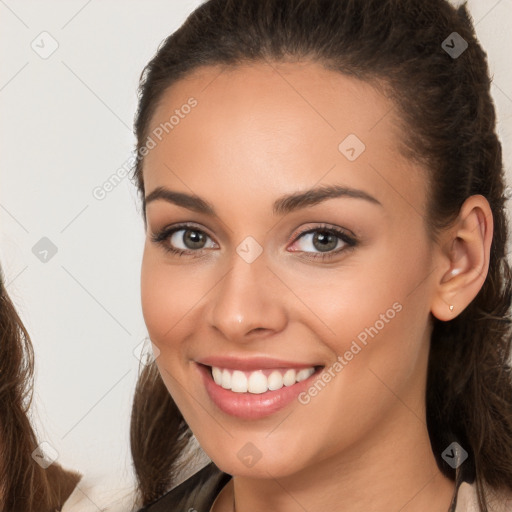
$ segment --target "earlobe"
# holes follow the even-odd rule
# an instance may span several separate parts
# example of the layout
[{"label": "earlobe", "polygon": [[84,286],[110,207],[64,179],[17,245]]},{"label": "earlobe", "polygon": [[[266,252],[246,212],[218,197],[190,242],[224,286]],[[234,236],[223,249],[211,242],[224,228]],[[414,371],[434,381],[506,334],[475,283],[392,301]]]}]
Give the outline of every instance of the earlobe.
[{"label": "earlobe", "polygon": [[445,242],[440,245],[437,256],[438,280],[432,302],[431,311],[436,318],[443,321],[448,321],[454,318],[470,304],[482,287],[488,272],[490,249],[493,231],[493,216],[488,202],[482,195],[475,195],[468,198],[462,206],[458,217],[454,225],[449,228],[443,236]]}]

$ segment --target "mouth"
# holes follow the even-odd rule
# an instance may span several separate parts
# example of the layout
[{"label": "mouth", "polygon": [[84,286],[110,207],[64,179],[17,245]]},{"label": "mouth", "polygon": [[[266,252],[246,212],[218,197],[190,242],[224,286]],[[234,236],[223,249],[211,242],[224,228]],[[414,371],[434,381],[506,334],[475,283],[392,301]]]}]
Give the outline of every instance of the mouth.
[{"label": "mouth", "polygon": [[290,387],[297,383],[302,382],[321,370],[323,366],[319,365],[305,368],[279,368],[259,369],[252,371],[246,371],[234,369],[223,368],[215,366],[207,366],[213,380],[218,386],[236,393],[244,393],[261,394],[270,391],[277,391],[285,386]]},{"label": "mouth", "polygon": [[200,373],[207,393],[212,403],[219,409],[228,415],[248,420],[254,420],[266,417],[279,411],[290,404],[311,385],[325,366],[320,365],[298,368],[263,368],[250,371],[214,366],[210,366],[196,362],[196,366]]}]

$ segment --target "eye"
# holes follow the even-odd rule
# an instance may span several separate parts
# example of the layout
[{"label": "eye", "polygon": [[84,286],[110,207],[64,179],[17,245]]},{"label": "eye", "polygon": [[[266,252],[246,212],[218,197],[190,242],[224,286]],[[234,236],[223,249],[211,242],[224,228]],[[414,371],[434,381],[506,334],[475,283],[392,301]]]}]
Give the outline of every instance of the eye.
[{"label": "eye", "polygon": [[[196,255],[193,253],[199,253],[204,249],[213,248],[218,247],[205,232],[194,225],[188,224],[184,224],[166,228],[151,236],[152,241],[162,246],[165,251],[179,255]],[[211,242],[208,244],[208,239]]]},{"label": "eye", "polygon": [[[333,257],[342,252],[355,247],[357,243],[356,239],[343,230],[332,226],[323,225],[301,232],[296,236],[294,245],[300,246],[292,248],[292,252],[303,252],[308,254],[307,258],[325,260]],[[182,224],[165,228],[159,232],[151,235],[151,240],[161,246],[166,252],[181,256],[200,257],[204,249],[218,248],[217,244],[201,229],[192,224]]]},{"label": "eye", "polygon": [[294,246],[300,246],[291,250],[297,252],[313,253],[306,257],[313,259],[329,259],[348,249],[354,248],[357,244],[355,237],[349,235],[344,231],[338,228],[326,226],[319,226],[300,233],[297,237]]}]

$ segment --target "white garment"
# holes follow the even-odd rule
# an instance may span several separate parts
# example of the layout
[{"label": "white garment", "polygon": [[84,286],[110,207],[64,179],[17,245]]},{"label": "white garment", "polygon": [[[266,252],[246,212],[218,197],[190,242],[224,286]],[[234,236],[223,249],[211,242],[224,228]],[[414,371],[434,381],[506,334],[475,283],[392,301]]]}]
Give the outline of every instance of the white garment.
[{"label": "white garment", "polygon": [[135,487],[120,486],[118,482],[116,483],[110,482],[105,478],[98,477],[94,478],[82,478],[79,482],[61,510],[61,512],[135,512],[140,509],[140,504],[136,502],[136,498]]},{"label": "white garment", "polygon": [[[480,512],[477,495],[476,485],[463,482],[459,488],[456,508],[455,512]],[[489,512],[512,512],[512,493],[505,495],[498,495],[488,490],[487,500],[488,498],[488,508]]]}]

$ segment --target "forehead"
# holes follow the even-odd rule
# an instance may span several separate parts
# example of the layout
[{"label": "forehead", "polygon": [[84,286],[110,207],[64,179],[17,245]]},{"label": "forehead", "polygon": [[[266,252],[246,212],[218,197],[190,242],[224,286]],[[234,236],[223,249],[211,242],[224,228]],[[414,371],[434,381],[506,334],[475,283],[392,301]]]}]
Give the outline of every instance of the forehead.
[{"label": "forehead", "polygon": [[[325,68],[314,61],[294,63],[254,63],[229,68],[217,66],[202,67],[177,82],[166,91],[155,111],[148,130],[149,135],[159,130],[161,140],[155,137],[155,147],[148,153],[144,163],[144,179],[146,192],[164,184],[186,186],[194,191],[209,190],[238,183],[251,191],[278,195],[285,191],[309,188],[320,182],[341,183],[366,189],[392,201],[397,192],[409,202],[421,203],[424,187],[422,176],[400,153],[401,134],[400,121],[391,100],[371,84]],[[183,107],[191,103],[191,97],[196,102],[193,108]],[[168,122],[174,114],[173,124]]]},{"label": "forehead", "polygon": [[[241,136],[249,132],[254,136],[258,134],[265,142],[273,141],[282,147],[282,141],[277,141],[272,137],[264,138],[275,133],[293,136],[294,140],[339,137],[349,130],[367,140],[377,124],[384,122],[386,135],[394,125],[393,103],[374,87],[367,82],[330,70],[315,62],[277,63],[259,62],[228,67],[214,66],[200,67],[168,88],[161,99],[151,121],[153,129],[164,123],[192,97],[198,100],[198,108],[193,108],[194,128],[197,136],[208,135],[208,139],[212,138],[211,126],[215,125],[224,137]],[[186,122],[178,130],[178,125],[172,129],[172,136],[178,140],[181,134],[185,136]],[[384,132],[380,129],[372,134],[373,139]],[[253,139],[246,139],[244,146]]]}]

